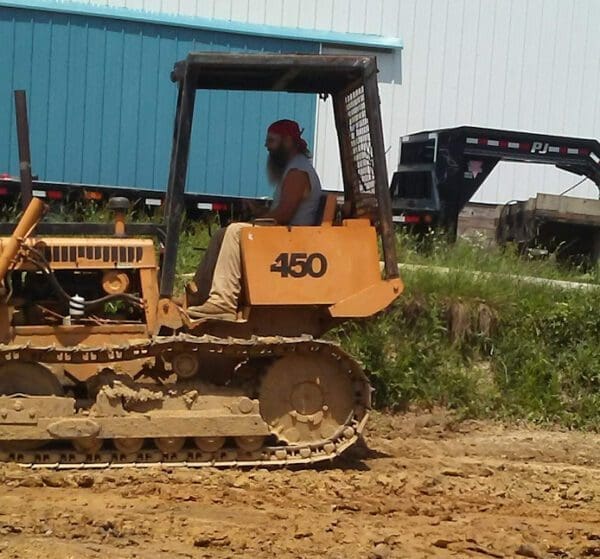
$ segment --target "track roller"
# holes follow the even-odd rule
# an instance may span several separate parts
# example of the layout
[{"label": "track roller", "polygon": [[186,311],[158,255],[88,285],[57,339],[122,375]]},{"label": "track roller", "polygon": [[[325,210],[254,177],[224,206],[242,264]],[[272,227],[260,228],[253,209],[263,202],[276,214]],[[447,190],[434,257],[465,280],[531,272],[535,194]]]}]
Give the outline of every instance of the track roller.
[{"label": "track roller", "polygon": [[169,438],[154,438],[153,441],[157,448],[164,454],[171,454],[179,452],[184,447],[185,443],[185,437],[173,437]]},{"label": "track roller", "polygon": [[254,452],[258,450],[263,446],[265,438],[262,436],[239,436],[235,438],[236,445],[241,449],[247,452]]},{"label": "track roller", "polygon": [[225,442],[225,437],[195,437],[194,442],[197,448],[204,452],[215,452],[221,449]]},{"label": "track roller", "polygon": [[144,442],[144,438],[129,438],[125,439],[114,439],[113,443],[116,449],[120,452],[124,454],[136,454],[142,449]]},{"label": "track roller", "polygon": [[76,439],[72,440],[72,444],[76,451],[88,454],[94,454],[98,453],[101,449],[103,445],[103,439],[94,438],[93,436],[89,438],[84,438]]}]

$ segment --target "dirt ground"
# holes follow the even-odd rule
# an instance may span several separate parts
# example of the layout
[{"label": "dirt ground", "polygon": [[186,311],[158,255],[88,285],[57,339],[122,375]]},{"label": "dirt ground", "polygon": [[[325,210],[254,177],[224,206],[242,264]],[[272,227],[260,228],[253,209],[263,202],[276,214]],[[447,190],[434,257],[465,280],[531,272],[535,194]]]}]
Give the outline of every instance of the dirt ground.
[{"label": "dirt ground", "polygon": [[307,470],[255,470],[239,471],[157,469],[53,472],[27,471],[14,466],[0,466],[0,556],[14,558],[113,558],[248,557],[307,558],[311,557],[354,558],[483,557],[600,557],[600,435],[508,427],[488,422],[458,423],[442,412],[429,414],[373,417],[365,446],[330,466]]}]

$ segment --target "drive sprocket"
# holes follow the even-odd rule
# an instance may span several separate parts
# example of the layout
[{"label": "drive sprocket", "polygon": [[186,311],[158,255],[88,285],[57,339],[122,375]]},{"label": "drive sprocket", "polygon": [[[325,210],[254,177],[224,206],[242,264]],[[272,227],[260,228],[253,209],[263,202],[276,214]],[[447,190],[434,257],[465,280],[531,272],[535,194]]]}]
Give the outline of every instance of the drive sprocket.
[{"label": "drive sprocket", "polygon": [[262,380],[259,395],[261,414],[263,418],[272,428],[280,440],[289,444],[308,443],[328,439],[347,423],[354,410],[355,403],[352,380],[348,374],[340,367],[340,362],[330,355],[318,352],[303,354],[289,354],[275,361],[268,369]]}]

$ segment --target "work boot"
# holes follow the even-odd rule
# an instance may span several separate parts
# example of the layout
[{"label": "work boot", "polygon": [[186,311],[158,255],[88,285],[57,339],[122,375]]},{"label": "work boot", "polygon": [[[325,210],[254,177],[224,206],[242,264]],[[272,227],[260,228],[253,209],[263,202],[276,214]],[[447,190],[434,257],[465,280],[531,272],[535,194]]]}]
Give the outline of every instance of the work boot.
[{"label": "work boot", "polygon": [[201,305],[189,307],[186,310],[187,314],[191,317],[196,319],[201,318],[222,320],[227,321],[237,321],[237,311],[230,309],[225,309],[208,301]]},{"label": "work boot", "polygon": [[206,298],[201,297],[196,283],[192,280],[185,285],[185,299],[187,307],[197,306],[203,304],[206,300]]}]

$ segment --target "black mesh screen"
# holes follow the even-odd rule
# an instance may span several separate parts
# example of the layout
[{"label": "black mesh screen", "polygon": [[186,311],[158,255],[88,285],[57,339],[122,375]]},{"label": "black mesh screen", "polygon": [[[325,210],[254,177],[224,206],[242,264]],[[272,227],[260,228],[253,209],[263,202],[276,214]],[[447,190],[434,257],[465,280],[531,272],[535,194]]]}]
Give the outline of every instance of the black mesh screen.
[{"label": "black mesh screen", "polygon": [[347,162],[347,169],[351,170],[349,178],[356,207],[359,212],[370,213],[376,206],[374,165],[369,126],[366,110],[364,87],[360,86],[344,96],[344,100],[349,128],[351,155],[351,161]]}]

